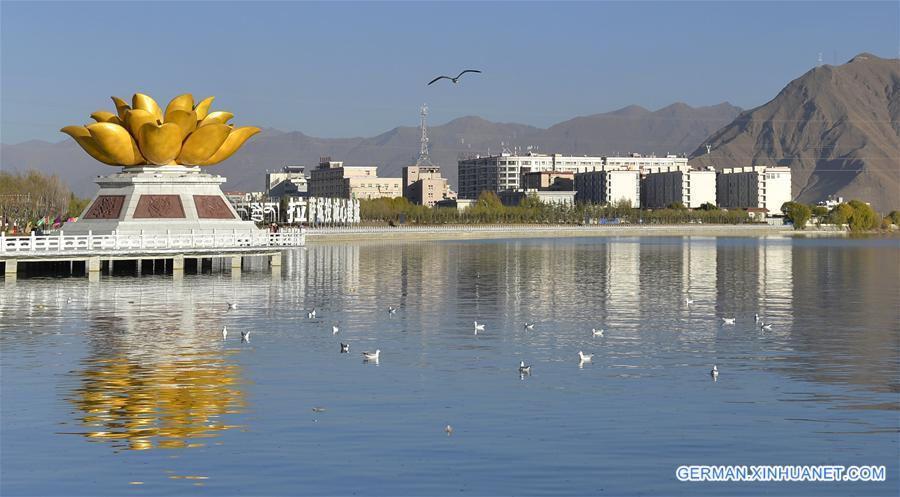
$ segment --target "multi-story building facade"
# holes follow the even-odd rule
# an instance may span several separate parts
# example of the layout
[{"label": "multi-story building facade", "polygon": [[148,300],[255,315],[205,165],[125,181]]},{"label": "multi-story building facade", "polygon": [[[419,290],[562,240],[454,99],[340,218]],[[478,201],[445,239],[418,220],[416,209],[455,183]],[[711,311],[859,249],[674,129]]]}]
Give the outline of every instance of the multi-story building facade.
[{"label": "multi-story building facade", "polygon": [[522,175],[531,172],[552,171],[576,174],[596,171],[613,170],[649,170],[655,168],[687,167],[687,158],[670,155],[665,157],[643,156],[636,154],[620,157],[550,155],[533,153],[522,155],[505,154],[463,159],[458,162],[459,186],[459,198],[476,198],[483,191],[500,192],[506,190],[517,190],[525,188]]},{"label": "multi-story building facade", "polygon": [[604,164],[608,169],[638,170],[645,173],[660,168],[684,168],[688,167],[688,158],[674,155],[668,155],[664,157],[648,156],[644,156],[640,154],[631,154],[628,156],[615,156],[605,157]]},{"label": "multi-story building facade", "polygon": [[603,168],[603,157],[581,157],[530,153],[523,155],[505,154],[465,159],[458,161],[459,189],[459,198],[474,199],[483,191],[501,192],[507,190],[518,190],[523,188],[522,175],[529,172],[544,171],[571,172],[583,172]]},{"label": "multi-story building facade", "polygon": [[385,197],[390,198],[402,196],[402,178],[378,178],[377,173],[377,166],[345,166],[339,161],[333,161],[327,157],[320,160],[319,166],[312,171],[308,183],[309,197],[369,199]]},{"label": "multi-story building facade", "polygon": [[295,196],[306,196],[308,187],[306,176],[304,175],[305,166],[299,165],[288,165],[283,167],[281,172],[266,173],[266,194],[270,197]]},{"label": "multi-story building facade", "polygon": [[444,199],[454,198],[447,179],[442,177],[439,166],[414,165],[404,167],[402,179],[403,196],[416,204],[432,207],[438,202]]},{"label": "multi-story building facade", "polygon": [[716,204],[716,172],[712,170],[694,170],[686,165],[682,167],[670,167],[662,166],[649,168],[649,172],[642,174],[640,189],[641,208],[665,208],[672,204],[679,203],[689,208],[697,208],[706,203]]},{"label": "multi-story building facade", "polygon": [[756,208],[767,209],[769,213],[778,213],[784,203],[792,200],[791,189],[791,172],[789,167],[780,166],[774,167],[758,166],[727,168],[720,171],[717,177],[717,198],[719,207],[732,208]]},{"label": "multi-story building facade", "polygon": [[610,204],[618,202],[627,201],[634,207],[638,207],[640,200],[640,174],[638,170],[602,170],[575,174],[574,187],[576,194],[575,201],[581,203]]},{"label": "multi-story building facade", "polygon": [[570,191],[574,190],[574,181],[575,173],[568,171],[532,171],[523,173],[520,183],[522,189],[529,190],[543,190]]}]

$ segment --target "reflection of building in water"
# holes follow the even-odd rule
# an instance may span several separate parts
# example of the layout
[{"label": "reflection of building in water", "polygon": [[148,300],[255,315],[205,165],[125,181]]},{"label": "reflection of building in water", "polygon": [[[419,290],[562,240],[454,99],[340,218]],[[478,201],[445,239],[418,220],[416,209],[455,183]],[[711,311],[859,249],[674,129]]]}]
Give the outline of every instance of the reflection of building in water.
[{"label": "reflection of building in water", "polygon": [[714,315],[717,300],[716,273],[717,247],[715,238],[688,237],[683,239],[683,278],[681,286],[684,297],[694,300],[693,309],[708,312]]},{"label": "reflection of building in water", "polygon": [[[788,325],[793,316],[793,305],[792,246],[790,240],[767,240],[759,246],[758,254],[760,270],[758,276],[760,293],[759,300],[763,304],[761,313],[772,319],[777,319],[782,321],[789,320],[784,324]],[[788,330],[789,326],[783,327]]]},{"label": "reflection of building in water", "polygon": [[630,326],[637,327],[638,323],[634,318],[639,313],[640,295],[640,259],[639,240],[613,240],[606,244],[606,314],[602,322],[596,325],[616,329],[622,329]]},{"label": "reflection of building in water", "polygon": [[[715,261],[717,294],[724,300],[728,301],[733,308],[720,310],[721,312],[742,316],[752,316],[757,313],[769,320],[778,320],[786,324],[792,317],[792,248],[789,240],[779,239],[748,239],[736,241],[721,238],[717,243],[718,256]],[[778,326],[783,331],[787,331],[787,326]]]},{"label": "reflection of building in water", "polygon": [[324,299],[331,300],[337,295],[343,295],[354,292],[361,286],[359,285],[369,283],[360,281],[360,245],[353,243],[344,243],[340,244],[326,244],[309,246],[305,255],[305,272],[306,280],[305,284],[308,289],[315,289],[326,293],[322,295],[309,296],[317,299]]},{"label": "reflection of building in water", "polygon": [[[663,309],[670,310],[682,309],[684,297],[680,292],[683,288],[685,264],[682,262],[686,251],[681,239],[673,237],[655,240],[643,239],[639,245],[639,272],[641,320],[644,328],[661,329],[669,327],[671,316],[658,312]],[[668,291],[660,291],[661,288]]]}]

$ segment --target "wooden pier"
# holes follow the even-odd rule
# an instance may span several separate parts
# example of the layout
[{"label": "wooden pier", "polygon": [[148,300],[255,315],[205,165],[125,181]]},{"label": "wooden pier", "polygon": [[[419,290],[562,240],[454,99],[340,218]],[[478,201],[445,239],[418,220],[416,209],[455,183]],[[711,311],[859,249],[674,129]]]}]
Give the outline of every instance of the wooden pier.
[{"label": "wooden pier", "polygon": [[66,235],[62,233],[46,236],[10,237],[0,234],[0,261],[3,265],[4,279],[14,279],[20,274],[32,274],[66,276],[78,274],[92,278],[99,277],[100,273],[114,274],[121,268],[128,268],[129,273],[170,273],[177,276],[183,274],[186,268],[200,273],[206,265],[212,266],[212,260],[220,260],[231,267],[232,272],[241,272],[246,257],[266,257],[271,268],[280,270],[282,251],[304,245],[306,233],[304,229],[273,232],[252,232],[156,233],[115,233],[107,235]]}]

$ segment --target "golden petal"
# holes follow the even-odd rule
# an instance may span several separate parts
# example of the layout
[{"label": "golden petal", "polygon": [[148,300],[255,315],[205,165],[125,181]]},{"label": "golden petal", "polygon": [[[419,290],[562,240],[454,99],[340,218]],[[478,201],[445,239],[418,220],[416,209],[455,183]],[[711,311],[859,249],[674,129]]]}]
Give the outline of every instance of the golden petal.
[{"label": "golden petal", "polygon": [[68,126],[61,129],[60,131],[65,133],[72,137],[89,155],[99,161],[109,165],[118,165],[100,149],[88,130],[83,126]]},{"label": "golden petal", "polygon": [[220,148],[208,159],[199,165],[212,165],[220,162],[231,156],[236,150],[242,146],[245,141],[260,131],[259,127],[244,127],[232,130]]},{"label": "golden petal", "polygon": [[233,129],[227,125],[214,123],[198,129],[189,135],[185,141],[180,155],[178,157],[176,163],[187,165],[198,165],[209,159],[224,143]]},{"label": "golden petal", "polygon": [[187,111],[183,110],[173,110],[166,113],[166,123],[170,122],[178,125],[182,132],[181,137],[182,142],[185,138],[196,129],[197,124],[196,113],[192,110]]},{"label": "golden petal", "polygon": [[211,113],[210,113],[199,123],[198,127],[206,126],[206,125],[215,123],[226,124],[228,120],[232,119],[235,116],[232,113],[223,111],[216,111]]},{"label": "golden petal", "polygon": [[97,122],[108,122],[120,125],[123,125],[123,123],[116,114],[110,112],[104,111],[98,111],[91,114],[91,118],[92,118]]},{"label": "golden petal", "polygon": [[[168,116],[171,111],[178,110],[188,111],[189,112],[193,110],[193,98],[191,94],[187,93],[178,96],[172,99],[166,108],[165,112],[165,116]],[[168,117],[166,120],[168,121]]]},{"label": "golden petal", "polygon": [[172,164],[174,160],[178,155],[182,147],[181,134],[181,129],[176,123],[165,123],[161,125],[154,123],[145,123],[141,128],[139,134],[139,142],[141,152],[148,161],[157,165],[161,165]]},{"label": "golden petal", "polygon": [[108,122],[112,117],[116,117],[116,115],[110,112],[106,111],[96,111],[89,116],[97,122]]},{"label": "golden petal", "polygon": [[132,108],[122,99],[113,95],[111,98],[113,101],[116,107],[119,119],[124,122],[125,120],[125,111]]},{"label": "golden petal", "polygon": [[135,109],[140,109],[145,110],[156,116],[156,120],[162,121],[164,117],[162,110],[154,99],[147,95],[139,93],[137,93],[133,96],[132,107]]},{"label": "golden petal", "polygon": [[144,159],[135,141],[124,127],[111,123],[95,123],[86,126],[87,129],[99,148],[105,156],[112,160],[114,164],[125,166],[135,165],[143,163]]},{"label": "golden petal", "polygon": [[196,105],[194,109],[197,114],[198,120],[202,120],[206,118],[209,112],[209,109],[215,97],[211,96],[201,101],[201,102]]},{"label": "golden petal", "polygon": [[128,130],[135,139],[139,141],[139,133],[144,124],[151,123],[157,123],[157,120],[153,114],[145,110],[137,109],[130,109],[125,112],[125,123]]}]

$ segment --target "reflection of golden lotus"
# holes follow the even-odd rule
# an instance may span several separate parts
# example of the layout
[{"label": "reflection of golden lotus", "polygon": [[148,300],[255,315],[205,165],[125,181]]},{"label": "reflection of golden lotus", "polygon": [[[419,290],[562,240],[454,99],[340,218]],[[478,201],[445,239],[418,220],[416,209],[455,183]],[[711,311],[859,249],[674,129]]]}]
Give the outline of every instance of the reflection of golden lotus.
[{"label": "reflection of golden lotus", "polygon": [[216,419],[225,414],[238,412],[244,405],[242,392],[236,388],[238,371],[237,366],[226,364],[221,357],[213,354],[194,354],[196,356],[161,364],[146,365],[121,357],[92,360],[90,369],[83,372],[84,378],[72,401],[85,414],[80,420],[92,430],[83,434],[90,439],[110,441],[130,450],[144,450],[154,448],[191,448],[205,445],[192,440],[214,436],[215,432],[225,430],[236,426],[217,423]]},{"label": "reflection of golden lotus", "polygon": [[249,138],[261,130],[256,127],[235,128],[227,123],[234,115],[224,111],[208,112],[214,97],[209,97],[194,106],[192,94],[184,94],[176,97],[169,103],[164,112],[151,97],[138,93],[133,96],[131,107],[119,97],[112,97],[117,109],[117,114],[104,111],[95,112],[90,116],[98,122],[84,126],[68,126],[60,130],[69,135],[92,157],[106,164],[117,166],[134,166],[146,164],[161,165],[195,165],[204,166],[216,164],[228,158]]}]

